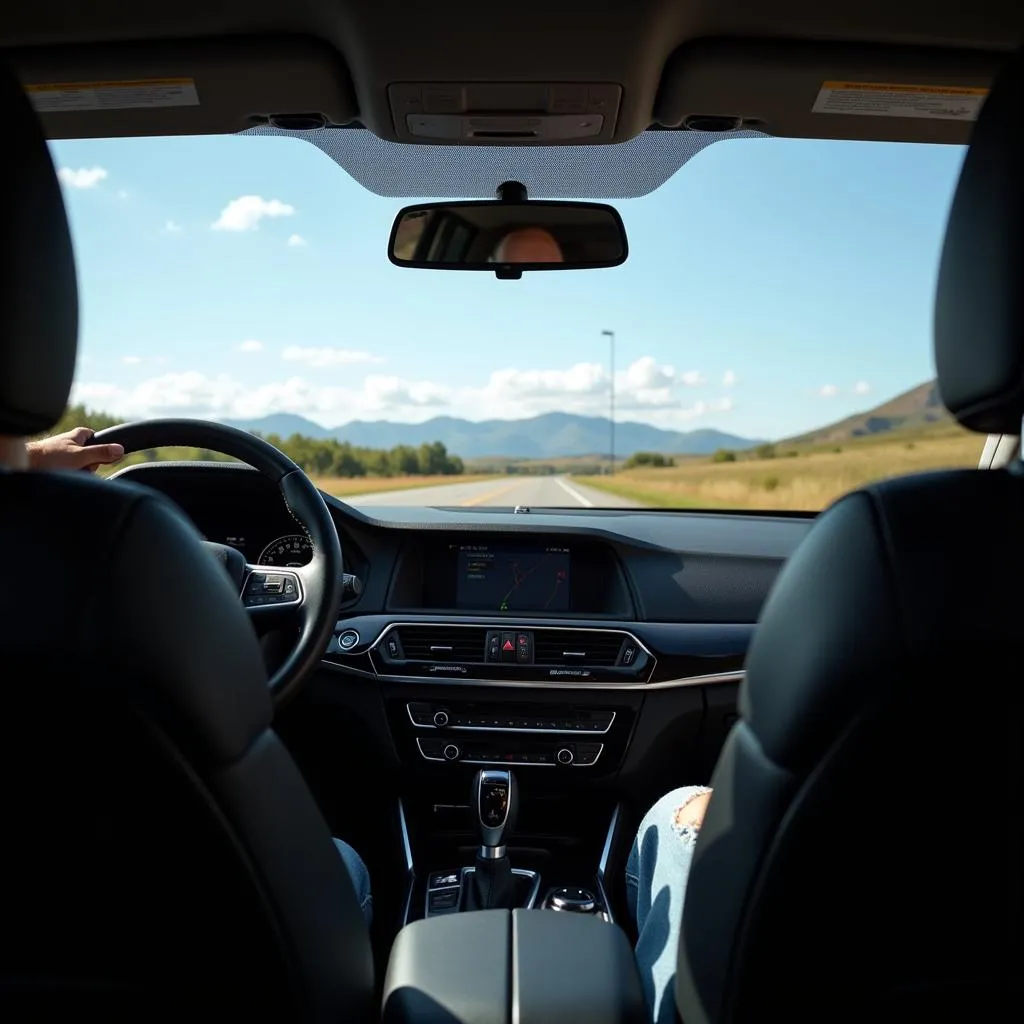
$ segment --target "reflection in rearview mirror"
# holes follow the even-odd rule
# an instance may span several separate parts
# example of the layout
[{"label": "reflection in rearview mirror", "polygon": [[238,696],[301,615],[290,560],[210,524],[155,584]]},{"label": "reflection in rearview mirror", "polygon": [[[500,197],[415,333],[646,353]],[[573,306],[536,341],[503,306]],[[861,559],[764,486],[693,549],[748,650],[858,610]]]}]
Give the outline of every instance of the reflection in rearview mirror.
[{"label": "reflection in rearview mirror", "polygon": [[614,208],[601,204],[547,201],[476,201],[412,206],[402,210],[396,219],[389,244],[389,259],[398,266],[418,268],[491,271],[500,277],[517,278],[526,270],[587,269],[614,267],[623,263],[627,255],[626,234],[621,218]]}]

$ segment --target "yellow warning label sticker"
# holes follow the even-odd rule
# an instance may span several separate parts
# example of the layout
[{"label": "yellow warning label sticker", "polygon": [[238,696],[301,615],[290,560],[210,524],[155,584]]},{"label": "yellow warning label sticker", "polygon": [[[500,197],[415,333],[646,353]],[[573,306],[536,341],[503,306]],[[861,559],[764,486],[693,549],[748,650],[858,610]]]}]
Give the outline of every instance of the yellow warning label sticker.
[{"label": "yellow warning label sticker", "polygon": [[194,80],[190,78],[159,78],[124,81],[109,81],[29,84],[24,87],[37,113],[96,111],[199,106],[199,99]]},{"label": "yellow warning label sticker", "polygon": [[814,113],[866,116],[901,117],[963,121],[975,121],[989,92],[986,88],[831,81],[822,84],[812,109]]}]

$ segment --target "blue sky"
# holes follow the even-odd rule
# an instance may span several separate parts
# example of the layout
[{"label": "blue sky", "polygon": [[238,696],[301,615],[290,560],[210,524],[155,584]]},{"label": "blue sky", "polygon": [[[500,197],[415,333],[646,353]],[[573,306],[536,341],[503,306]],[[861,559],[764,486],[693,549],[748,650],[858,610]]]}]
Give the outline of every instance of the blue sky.
[{"label": "blue sky", "polygon": [[735,140],[711,145],[650,196],[617,202],[629,235],[630,258],[613,270],[526,275],[518,282],[497,281],[491,275],[398,269],[385,258],[388,232],[401,202],[369,194],[319,150],[297,139],[236,136],[54,143],[72,221],[81,281],[82,337],[75,396],[90,406],[130,417],[153,415],[249,417],[287,410],[331,426],[355,419],[423,420],[436,415],[513,418],[554,410],[606,415],[609,395],[607,328],[617,333],[617,417],[683,430],[710,426],[748,437],[785,437],[879,403],[933,375],[930,339],[933,289],[944,222],[963,153],[961,148],[784,140]]}]

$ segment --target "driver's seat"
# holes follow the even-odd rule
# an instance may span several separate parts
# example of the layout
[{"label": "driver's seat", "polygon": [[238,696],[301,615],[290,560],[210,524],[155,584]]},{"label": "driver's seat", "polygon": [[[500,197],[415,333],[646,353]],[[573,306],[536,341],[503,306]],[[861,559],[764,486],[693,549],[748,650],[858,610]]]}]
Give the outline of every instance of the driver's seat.
[{"label": "driver's seat", "polygon": [[[226,575],[203,548],[193,527],[168,503],[146,490],[97,480],[89,475],[0,471],[0,536],[3,584],[0,599],[0,1019],[39,1019],[100,1009],[105,1019],[211,1019],[214,1013],[265,1020],[364,1021],[374,1015],[373,968],[368,932],[354,890],[310,791],[274,730],[267,679],[255,634]],[[52,428],[66,406],[76,359],[77,303],[73,256],[60,189],[39,124],[19,85],[0,68],[0,115],[7,147],[0,174],[7,205],[0,223],[0,436],[27,436]]]}]

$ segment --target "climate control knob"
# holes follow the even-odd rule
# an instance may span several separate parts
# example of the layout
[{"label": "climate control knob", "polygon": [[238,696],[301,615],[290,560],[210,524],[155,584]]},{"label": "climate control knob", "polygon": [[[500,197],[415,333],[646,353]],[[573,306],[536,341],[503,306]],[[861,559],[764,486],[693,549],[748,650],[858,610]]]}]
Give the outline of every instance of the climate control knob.
[{"label": "climate control knob", "polygon": [[556,759],[559,764],[566,765],[570,765],[574,759],[574,755],[571,749],[567,748],[562,748],[557,751]]},{"label": "climate control knob", "polygon": [[457,760],[460,755],[460,749],[454,744],[447,744],[443,750],[443,755],[446,760],[453,761]]},{"label": "climate control knob", "polygon": [[444,710],[438,710],[433,717],[433,722],[436,727],[441,728],[445,727],[449,721],[449,716]]}]

